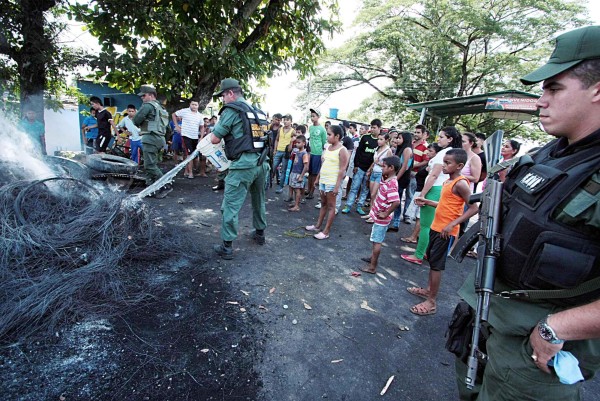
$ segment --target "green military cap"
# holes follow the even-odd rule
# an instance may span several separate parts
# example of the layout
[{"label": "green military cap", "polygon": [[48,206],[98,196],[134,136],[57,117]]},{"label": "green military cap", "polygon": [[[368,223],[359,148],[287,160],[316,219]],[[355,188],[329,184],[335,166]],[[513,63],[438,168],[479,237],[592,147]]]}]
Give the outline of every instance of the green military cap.
[{"label": "green military cap", "polygon": [[239,81],[235,79],[231,78],[227,78],[222,80],[220,86],[220,90],[212,95],[215,97],[221,96],[224,91],[236,88],[241,88]]},{"label": "green military cap", "polygon": [[151,85],[142,85],[140,89],[140,93],[137,94],[137,96],[141,96],[145,94],[152,94],[156,95],[157,93],[156,88]]},{"label": "green military cap", "polygon": [[573,67],[584,60],[595,59],[600,58],[600,26],[589,26],[567,32],[557,37],[554,51],[546,64],[529,74],[521,78],[521,82],[526,85],[530,85],[545,80],[561,73]]}]

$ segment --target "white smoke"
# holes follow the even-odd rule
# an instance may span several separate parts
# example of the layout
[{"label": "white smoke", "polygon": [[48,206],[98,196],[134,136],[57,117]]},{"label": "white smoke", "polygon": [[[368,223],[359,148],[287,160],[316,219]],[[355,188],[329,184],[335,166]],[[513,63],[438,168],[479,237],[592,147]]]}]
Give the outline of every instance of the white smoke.
[{"label": "white smoke", "polygon": [[3,165],[0,175],[7,173],[6,169],[16,177],[28,180],[42,179],[52,177],[56,175],[43,161],[42,156],[29,136],[8,119],[3,112],[0,112],[0,160]]}]

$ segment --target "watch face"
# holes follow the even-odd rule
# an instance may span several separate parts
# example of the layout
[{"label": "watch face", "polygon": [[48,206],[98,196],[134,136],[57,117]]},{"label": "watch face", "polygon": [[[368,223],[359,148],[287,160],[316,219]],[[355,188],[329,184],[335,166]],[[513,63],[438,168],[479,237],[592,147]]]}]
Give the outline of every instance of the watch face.
[{"label": "watch face", "polygon": [[551,341],[553,338],[553,334],[551,330],[546,327],[542,325],[539,330],[540,335],[543,339],[547,341]]}]

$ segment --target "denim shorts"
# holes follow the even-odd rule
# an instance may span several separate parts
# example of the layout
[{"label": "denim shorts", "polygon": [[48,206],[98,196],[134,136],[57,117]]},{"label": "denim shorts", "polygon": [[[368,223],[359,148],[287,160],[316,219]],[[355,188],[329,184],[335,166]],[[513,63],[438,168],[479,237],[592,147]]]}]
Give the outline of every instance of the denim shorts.
[{"label": "denim shorts", "polygon": [[319,190],[323,192],[333,192],[335,185],[332,185],[319,183]]},{"label": "denim shorts", "polygon": [[370,241],[374,243],[383,243],[389,224],[384,225],[376,224],[376,223],[372,225],[372,229],[370,237]]},{"label": "denim shorts", "polygon": [[373,172],[375,171],[371,172],[371,173],[369,181],[372,182],[380,183],[382,176],[382,172]]}]

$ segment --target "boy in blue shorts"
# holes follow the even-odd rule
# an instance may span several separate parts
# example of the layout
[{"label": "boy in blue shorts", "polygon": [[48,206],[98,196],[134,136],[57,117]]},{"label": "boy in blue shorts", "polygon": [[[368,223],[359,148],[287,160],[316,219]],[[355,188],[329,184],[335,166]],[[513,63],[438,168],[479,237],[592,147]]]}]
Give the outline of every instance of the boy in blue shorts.
[{"label": "boy in blue shorts", "polygon": [[382,178],[376,198],[372,202],[370,216],[374,221],[372,228],[370,240],[373,244],[372,249],[372,253],[370,257],[360,259],[370,264],[366,267],[361,267],[360,270],[366,273],[375,274],[381,249],[381,245],[384,241],[388,226],[392,219],[392,215],[394,211],[400,204],[400,200],[396,175],[400,169],[401,165],[399,156],[392,156],[383,159],[383,163]]}]

